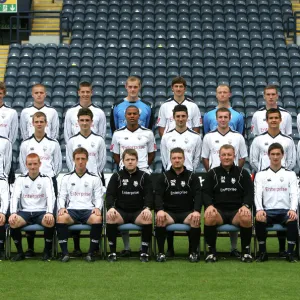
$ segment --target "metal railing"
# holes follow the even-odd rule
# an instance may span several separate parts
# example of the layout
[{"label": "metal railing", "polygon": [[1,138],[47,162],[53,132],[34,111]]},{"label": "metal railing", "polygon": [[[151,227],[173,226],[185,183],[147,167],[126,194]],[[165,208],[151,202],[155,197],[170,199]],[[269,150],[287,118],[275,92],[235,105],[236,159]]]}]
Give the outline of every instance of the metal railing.
[{"label": "metal railing", "polygon": [[[70,31],[69,17],[63,17],[61,11],[24,11],[21,16],[18,12],[15,16],[10,16],[10,43],[20,43],[20,33],[44,32],[55,33],[59,33],[60,44],[62,42],[64,37],[69,37]],[[59,29],[55,30],[49,30],[45,29],[41,30],[32,30],[31,23],[33,19],[46,19],[44,18],[53,19],[60,19],[59,25]],[[29,28],[21,28],[21,20],[28,20]],[[12,36],[13,30],[16,30],[16,38],[14,41]],[[35,14],[45,14],[45,16],[35,16]],[[66,24],[65,29],[63,29],[63,23]],[[23,16],[27,13],[28,15]]]}]

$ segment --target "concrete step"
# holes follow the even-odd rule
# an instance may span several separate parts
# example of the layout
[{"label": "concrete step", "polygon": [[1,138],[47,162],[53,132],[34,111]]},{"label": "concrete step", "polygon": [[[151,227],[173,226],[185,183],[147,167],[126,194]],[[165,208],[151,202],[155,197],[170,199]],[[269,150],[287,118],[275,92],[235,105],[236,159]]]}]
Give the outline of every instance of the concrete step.
[{"label": "concrete step", "polygon": [[36,36],[43,35],[47,35],[58,36],[59,34],[59,32],[33,32],[30,34]]}]

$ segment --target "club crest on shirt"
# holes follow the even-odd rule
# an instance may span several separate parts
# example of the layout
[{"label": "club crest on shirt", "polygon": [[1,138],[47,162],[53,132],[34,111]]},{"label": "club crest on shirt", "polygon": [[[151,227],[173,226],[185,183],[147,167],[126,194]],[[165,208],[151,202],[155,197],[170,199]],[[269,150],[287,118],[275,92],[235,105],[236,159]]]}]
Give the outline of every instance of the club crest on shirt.
[{"label": "club crest on shirt", "polygon": [[172,139],[172,142],[176,142],[176,139]]},{"label": "club crest on shirt", "polygon": [[128,182],[128,179],[123,179],[122,182],[123,185],[126,186],[127,186]]},{"label": "club crest on shirt", "polygon": [[88,182],[84,182],[84,187],[88,187],[89,183],[88,185]]},{"label": "club crest on shirt", "polygon": [[6,115],[4,113],[0,116],[4,119]]},{"label": "club crest on shirt", "polygon": [[138,140],[141,140],[142,137],[139,135],[137,136]]},{"label": "club crest on shirt", "polygon": [[266,180],[269,182],[271,182],[271,179],[269,178]]},{"label": "club crest on shirt", "polygon": [[29,186],[27,185],[25,185],[25,188],[29,188]]},{"label": "club crest on shirt", "polygon": [[282,177],[280,177],[280,181],[283,182],[284,180],[284,178]]},{"label": "club crest on shirt", "polygon": [[185,181],[181,181],[181,185],[183,188],[186,184]]},{"label": "club crest on shirt", "polygon": [[34,147],[32,147],[31,146],[30,151],[34,151]]},{"label": "club crest on shirt", "polygon": [[221,176],[220,181],[221,179],[221,183],[225,183],[225,176]]},{"label": "club crest on shirt", "polygon": [[77,147],[80,148],[81,146],[81,144],[78,144]]},{"label": "club crest on shirt", "polygon": [[75,186],[75,183],[71,183],[72,186]]},{"label": "club crest on shirt", "polygon": [[42,185],[41,184],[37,184],[37,188],[40,190],[42,187]]},{"label": "club crest on shirt", "polygon": [[44,153],[47,149],[47,146],[45,144],[43,147],[43,148]]},{"label": "club crest on shirt", "polygon": [[228,141],[228,144],[232,145],[230,144],[232,144],[232,140],[230,138]]},{"label": "club crest on shirt", "polygon": [[268,142],[267,143],[266,141],[265,146],[268,146]]},{"label": "club crest on shirt", "polygon": [[93,142],[91,142],[91,147],[95,147],[95,143]]},{"label": "club crest on shirt", "polygon": [[174,180],[170,180],[170,182],[171,186],[175,186],[176,184],[176,179],[172,179]]},{"label": "club crest on shirt", "polygon": [[128,140],[128,137],[125,137],[124,140]]},{"label": "club crest on shirt", "polygon": [[233,184],[235,184],[236,180],[235,178],[231,178],[232,185]]},{"label": "club crest on shirt", "polygon": [[215,143],[219,143],[219,140],[216,140]]},{"label": "club crest on shirt", "polygon": [[185,138],[184,142],[187,144],[189,140],[186,138]]},{"label": "club crest on shirt", "polygon": [[138,182],[136,181],[134,181],[133,184],[136,188],[138,186]]}]

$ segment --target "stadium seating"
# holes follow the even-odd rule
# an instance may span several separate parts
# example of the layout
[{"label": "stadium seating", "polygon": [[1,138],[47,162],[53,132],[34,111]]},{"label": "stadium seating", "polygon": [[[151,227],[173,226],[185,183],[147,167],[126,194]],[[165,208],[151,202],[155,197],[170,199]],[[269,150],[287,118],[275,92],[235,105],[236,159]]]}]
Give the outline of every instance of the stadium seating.
[{"label": "stadium seating", "polygon": [[[218,84],[229,84],[232,88],[232,106],[247,116],[249,110],[256,109],[263,104],[262,93],[265,84],[275,84],[279,87],[282,105],[297,114],[300,110],[296,104],[300,94],[300,55],[299,46],[292,44],[286,45],[284,31],[284,20],[292,14],[290,0],[253,0],[249,3],[245,1],[210,1],[204,0],[169,1],[144,0],[131,2],[125,1],[92,1],[64,0],[62,15],[69,18],[72,33],[70,45],[62,44],[11,44],[5,77],[8,91],[5,101],[15,107],[19,113],[25,105],[24,99],[35,82],[43,82],[47,87],[49,100],[63,116],[70,106],[77,101],[76,90],[79,82],[84,80],[91,81],[94,86],[93,101],[103,107],[107,107],[106,102],[121,100],[126,94],[124,90],[124,82],[129,75],[141,76],[142,82],[141,97],[154,105],[171,95],[170,82],[177,75],[183,75],[188,83],[188,95],[195,99],[201,110],[202,115],[216,105],[215,89]],[[159,164],[155,169],[160,170]]]}]

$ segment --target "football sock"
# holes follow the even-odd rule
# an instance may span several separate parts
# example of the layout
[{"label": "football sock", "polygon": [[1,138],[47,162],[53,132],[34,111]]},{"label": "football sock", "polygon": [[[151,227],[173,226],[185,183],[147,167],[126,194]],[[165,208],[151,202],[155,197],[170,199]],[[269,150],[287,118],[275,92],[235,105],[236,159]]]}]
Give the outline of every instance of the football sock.
[{"label": "football sock", "polygon": [[277,235],[279,244],[279,250],[280,252],[284,252],[285,251],[286,243],[286,232],[282,231],[277,231]]},{"label": "football sock", "polygon": [[242,252],[248,254],[249,252],[251,242],[252,232],[252,227],[247,227],[249,228],[244,227],[240,227],[241,240],[241,244]]},{"label": "football sock", "polygon": [[28,245],[28,249],[30,249],[34,251],[34,240],[36,233],[35,231],[30,231],[26,232],[27,241]]},{"label": "football sock", "polygon": [[238,249],[237,248],[238,232],[229,232],[230,239],[231,245],[231,251],[236,250],[234,249]]},{"label": "football sock", "polygon": [[122,238],[124,245],[124,249],[126,250],[130,250],[130,238],[129,231],[125,231],[121,233]]},{"label": "football sock", "polygon": [[49,227],[44,227],[44,234],[45,246],[45,250],[50,251],[52,250],[52,246],[53,238],[55,227],[47,228]]},{"label": "football sock", "polygon": [[174,232],[172,231],[168,231],[167,234],[167,241],[168,249],[174,249]]},{"label": "football sock", "polygon": [[58,242],[60,245],[63,255],[67,255],[68,253],[68,237],[69,233],[68,230],[68,226],[67,224],[57,223],[56,225],[58,240]]},{"label": "football sock", "polygon": [[118,224],[107,224],[107,236],[109,244],[111,254],[116,252],[116,246],[117,234],[117,230]]},{"label": "football sock", "polygon": [[164,253],[164,247],[166,236],[166,227],[156,227],[155,229],[155,233],[157,242],[158,250],[159,253]]},{"label": "football sock", "polygon": [[23,253],[22,242],[22,236],[20,228],[11,228],[11,235],[14,241],[18,253]]},{"label": "football sock", "polygon": [[4,250],[5,234],[5,226],[3,225],[4,226],[0,226],[0,251],[3,251]]},{"label": "football sock", "polygon": [[291,221],[286,223],[287,229],[287,233],[288,249],[288,253],[293,253],[294,249],[298,236],[297,236],[298,234],[297,221]]},{"label": "football sock", "polygon": [[74,250],[80,250],[80,235],[81,231],[73,231],[72,234],[74,245]]},{"label": "football sock", "polygon": [[147,224],[142,226],[142,253],[147,253],[148,251],[149,245],[151,241],[152,231],[152,224]]},{"label": "football sock", "polygon": [[257,238],[259,245],[259,251],[262,252],[266,252],[266,238],[267,234],[266,230],[267,224],[264,222],[262,222],[256,221],[256,225],[255,226]]},{"label": "football sock", "polygon": [[199,245],[201,229],[199,228],[195,228],[191,227],[190,234],[189,233],[190,240],[189,238],[191,252],[196,253],[197,251],[198,245]]},{"label": "football sock", "polygon": [[217,227],[216,225],[212,226],[209,226],[205,225],[204,228],[204,233],[206,242],[208,246],[209,252],[215,254],[216,252],[216,247],[217,229],[216,231]]},{"label": "football sock", "polygon": [[99,241],[101,237],[102,229],[102,224],[100,223],[96,224],[92,224],[91,226],[90,237],[90,242],[89,253],[93,253],[98,247],[99,249]]}]

